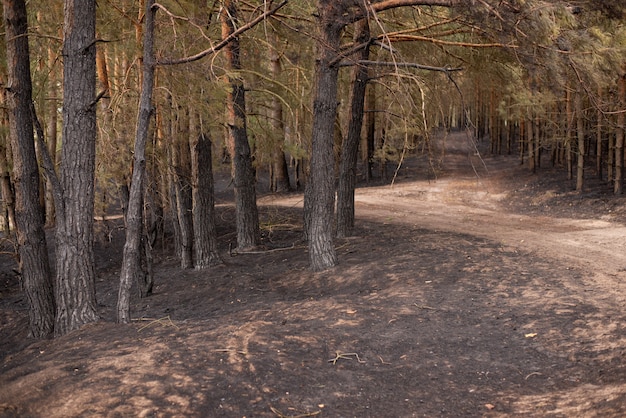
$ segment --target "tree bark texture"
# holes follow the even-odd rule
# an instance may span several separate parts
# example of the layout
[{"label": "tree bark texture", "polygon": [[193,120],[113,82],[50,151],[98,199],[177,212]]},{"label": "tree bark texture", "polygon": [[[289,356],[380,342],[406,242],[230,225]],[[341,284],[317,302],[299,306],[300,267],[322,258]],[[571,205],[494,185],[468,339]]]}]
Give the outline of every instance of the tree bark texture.
[{"label": "tree bark texture", "polygon": [[[368,67],[357,64],[353,69],[352,87],[350,95],[350,112],[347,133],[344,139],[342,147],[337,195],[337,230],[336,235],[341,238],[351,235],[355,220],[355,199],[356,169],[358,157],[358,151],[363,123],[365,96],[368,78]],[[367,60],[369,56],[370,31],[367,18],[356,23],[354,44],[367,44],[359,53],[358,60]]]},{"label": "tree bark texture", "polygon": [[577,139],[577,163],[576,186],[576,191],[580,193],[583,191],[584,181],[584,170],[585,148],[585,132],[583,108],[583,95],[582,86],[578,86],[575,96],[575,104]]},{"label": "tree bark texture", "polygon": [[[602,110],[599,105],[596,111],[596,173],[599,180],[603,180],[603,148],[602,144],[603,130],[602,128],[603,114]],[[603,90],[601,86],[598,86],[598,90],[597,92],[600,103],[603,98]]]},{"label": "tree bark texture", "polygon": [[376,94],[375,85],[371,84],[370,83],[369,90],[366,90],[367,94],[366,101],[366,112],[365,116],[366,132],[364,146],[362,152],[366,178],[367,183],[372,180],[372,161],[374,156],[375,146],[376,120]]},{"label": "tree bark texture", "polygon": [[63,335],[84,325],[99,320],[96,308],[94,255],[93,251],[94,225],[93,217],[94,203],[96,120],[95,85],[96,78],[95,57],[96,48],[95,27],[96,4],[95,0],[64,0],[64,32],[63,55],[64,59],[63,120],[63,145],[61,155],[60,181],[63,192],[62,208],[57,207],[57,227],[56,231],[57,247],[56,257],[57,277],[55,291],[57,310],[55,325],[55,335]]},{"label": "tree bark texture", "polygon": [[15,191],[15,219],[23,287],[29,304],[30,335],[36,338],[42,338],[51,335],[54,330],[55,309],[52,283],[44,225],[44,216],[40,202],[40,179],[33,132],[33,122],[31,112],[32,88],[28,40],[26,4],[24,0],[3,0],[8,77],[7,102],[9,110],[9,133],[13,155],[13,176]]},{"label": "tree bark texture", "polygon": [[[615,166],[614,189],[614,194],[622,194],[623,190],[623,173],[624,151],[623,151],[626,132],[626,116],[623,111],[620,111],[617,116],[617,124],[615,132]],[[620,110],[626,108],[626,63],[622,67],[622,71],[619,75],[618,84],[618,104]]]},{"label": "tree bark texture", "polygon": [[333,221],[335,198],[334,152],[333,150],[334,128],[337,112],[338,66],[331,64],[339,51],[341,34],[344,24],[335,17],[343,15],[345,10],[342,4],[328,0],[318,0],[317,5],[319,31],[316,44],[317,45],[313,110],[313,121],[311,143],[310,173],[306,184],[304,204],[306,236],[308,240],[310,266],[313,271],[321,271],[335,266],[338,262],[333,241]]},{"label": "tree bark texture", "polygon": [[195,116],[191,119],[197,127],[192,127],[192,133],[190,139],[192,174],[193,224],[194,248],[194,267],[198,270],[222,263],[217,247],[217,233],[215,221],[214,184],[212,169],[212,143],[208,134],[204,133]]},{"label": "tree bark texture", "polygon": [[[57,81],[58,79],[57,72],[54,66],[57,56],[52,47],[48,48],[48,63],[52,69],[49,75],[50,79],[48,85],[49,102],[47,105],[46,136],[46,141],[48,146],[48,150],[55,168],[57,161],[58,108],[58,94]],[[51,181],[46,178],[45,212],[46,220],[46,226],[54,226],[56,217],[54,199]]]},{"label": "tree bark texture", "polygon": [[[291,190],[288,168],[284,150],[284,144],[285,132],[283,118],[283,105],[281,100],[274,94],[271,99],[270,118],[273,132],[272,163],[272,167],[271,190],[275,192],[287,192]],[[282,69],[281,67],[280,56],[275,45],[270,45],[269,56],[271,73],[274,80],[279,80]],[[276,38],[273,42],[279,42]]]},{"label": "tree bark texture", "polygon": [[180,246],[179,251],[182,270],[183,269],[193,268],[193,230],[191,168],[191,160],[189,144],[189,116],[188,109],[178,109],[177,115],[176,132],[173,142],[172,158],[175,177],[174,188],[176,203],[176,217],[178,221],[180,236],[179,242]]},{"label": "tree bark texture", "polygon": [[570,90],[566,85],[566,115],[567,119],[565,141],[565,153],[566,160],[567,176],[568,180],[572,179],[573,162],[572,161],[572,133],[573,127],[574,113],[572,109],[571,100],[571,94]]},{"label": "tree bark texture", "polygon": [[124,247],[117,307],[117,320],[121,323],[130,323],[130,291],[133,280],[138,283],[143,297],[150,291],[142,286],[145,273],[142,269],[141,258],[143,230],[143,199],[145,186],[146,166],[146,143],[148,138],[152,113],[152,99],[154,84],[155,61],[153,53],[154,35],[154,0],[147,0],[144,27],[143,51],[142,88],[139,107],[139,112],[136,129],[134,149],[134,162],[126,220],[126,238]]},{"label": "tree bark texture", "polygon": [[[227,100],[229,116],[229,131],[233,145],[231,153],[233,168],[237,232],[237,247],[241,250],[257,247],[260,237],[258,211],[256,202],[255,176],[252,161],[251,151],[248,139],[246,121],[245,92],[243,82],[238,75],[231,73],[241,70],[240,51],[239,39],[236,37],[223,49],[231,72],[229,76],[230,89]],[[222,32],[222,38],[226,38],[234,32],[237,21],[238,12],[235,1],[226,0],[221,12]]]},{"label": "tree bark texture", "polygon": [[[4,144],[0,144],[0,191],[3,203],[3,215],[4,220],[2,228],[5,235],[7,237],[11,236],[11,231],[15,224],[15,194],[10,172],[9,167],[9,162],[6,155],[11,151]],[[7,126],[9,121],[3,120],[0,122]],[[0,105],[4,106],[4,102],[0,104]]]}]

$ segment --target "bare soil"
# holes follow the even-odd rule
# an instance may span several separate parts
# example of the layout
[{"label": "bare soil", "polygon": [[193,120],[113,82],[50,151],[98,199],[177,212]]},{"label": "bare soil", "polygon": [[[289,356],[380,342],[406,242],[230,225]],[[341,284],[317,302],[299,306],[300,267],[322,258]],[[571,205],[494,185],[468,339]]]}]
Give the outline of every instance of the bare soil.
[{"label": "bare soil", "polygon": [[430,161],[414,157],[399,170],[395,183],[358,188],[356,236],[335,242],[341,264],[327,272],[311,273],[306,248],[301,241],[302,195],[264,196],[259,201],[265,244],[257,252],[228,254],[235,237],[233,207],[227,199],[218,204],[220,243],[225,264],[205,271],[181,270],[170,246],[160,249],[155,270],[155,294],[147,299],[133,299],[133,324],[119,325],[113,322],[124,233],[109,221],[97,246],[98,298],[102,321],[55,340],[34,341],[26,338],[27,307],[8,255],[0,255],[0,417],[460,417],[550,416],[555,417],[617,417],[626,415],[626,214],[624,197],[613,197],[609,188],[588,171],[589,192],[575,193],[561,169],[543,168],[534,176],[512,156],[478,156],[463,134],[447,138],[445,155]]}]

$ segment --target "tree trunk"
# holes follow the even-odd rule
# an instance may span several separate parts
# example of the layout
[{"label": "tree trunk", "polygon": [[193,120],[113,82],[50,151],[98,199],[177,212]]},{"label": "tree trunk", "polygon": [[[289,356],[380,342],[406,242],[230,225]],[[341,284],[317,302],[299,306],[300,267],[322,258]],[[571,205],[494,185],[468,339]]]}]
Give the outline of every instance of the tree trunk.
[{"label": "tree trunk", "polygon": [[366,112],[365,116],[366,132],[363,150],[362,149],[363,163],[365,170],[366,181],[369,182],[372,180],[372,160],[374,155],[375,145],[376,115],[376,90],[374,84],[370,84],[366,90],[367,94],[366,101]]},{"label": "tree trunk", "polygon": [[577,128],[577,164],[576,187],[576,191],[580,193],[583,191],[584,181],[584,169],[585,147],[585,137],[584,124],[582,86],[578,86],[575,97],[575,108]]},{"label": "tree trunk", "polygon": [[64,195],[62,207],[57,203],[57,280],[55,289],[57,308],[55,327],[55,335],[63,335],[88,323],[97,321],[93,243],[94,233],[93,229],[96,121],[95,83],[96,79],[95,56],[96,45],[95,30],[96,5],[94,1],[84,0],[64,0],[64,35],[63,54],[64,58],[63,121],[63,144],[61,158],[60,183]]},{"label": "tree trunk", "polygon": [[191,163],[191,159],[189,145],[189,115],[187,109],[180,109],[177,113],[176,134],[173,144],[173,153],[172,157],[174,172],[174,189],[176,204],[178,224],[180,235],[179,245],[180,244],[179,252],[182,269],[193,268],[193,227],[192,204]]},{"label": "tree trunk", "polygon": [[609,124],[607,135],[608,136],[607,147],[607,181],[610,185],[614,185],[614,169],[615,147],[615,138],[613,134],[613,130]]},{"label": "tree trunk", "polygon": [[337,112],[338,66],[331,64],[340,48],[341,31],[344,25],[335,17],[344,15],[343,5],[330,0],[318,0],[317,7],[319,32],[316,43],[317,51],[313,108],[313,120],[311,144],[310,174],[306,184],[304,204],[306,236],[308,240],[310,264],[313,271],[321,271],[335,266],[338,262],[333,241],[334,183],[334,153],[333,148],[334,128]]},{"label": "tree trunk", "polygon": [[[284,150],[285,136],[283,117],[283,107],[282,102],[277,95],[272,95],[270,113],[270,121],[273,133],[272,160],[272,167],[271,190],[275,192],[287,192],[291,190],[288,168]],[[271,45],[269,51],[270,67],[270,71],[274,80],[279,80],[282,69],[279,55],[275,45]],[[275,43],[279,40],[273,39]]]},{"label": "tree trunk", "polygon": [[[356,65],[353,70],[353,77],[349,103],[351,107],[350,112],[347,134],[343,142],[341,156],[337,194],[337,237],[341,238],[351,235],[355,220],[355,200],[356,168],[358,156],[358,149],[361,138],[361,133],[363,122],[363,114],[366,88],[368,79],[368,67],[360,65]],[[358,60],[367,60],[369,56],[369,49],[370,33],[368,19],[363,19],[356,24],[354,40],[354,44],[367,44],[359,53]]]},{"label": "tree trunk", "polygon": [[215,220],[214,185],[212,169],[212,143],[207,133],[202,132],[202,126],[195,115],[192,119],[190,143],[191,153],[192,176],[193,224],[194,248],[195,255],[194,267],[198,270],[222,263],[217,247],[217,234]]},{"label": "tree trunk", "polygon": [[[535,130],[534,129],[534,125],[532,116],[529,116],[526,121],[526,132],[528,155],[528,160],[529,168],[533,174],[536,172],[535,144],[534,135]],[[532,114],[532,112],[529,108],[529,113]]]},{"label": "tree trunk", "polygon": [[[55,166],[57,162],[58,106],[57,72],[53,67],[56,60],[57,56],[53,49],[49,46],[48,53],[48,62],[52,69],[49,75],[50,79],[48,85],[49,96],[48,101],[47,119],[46,123],[47,127],[46,138],[49,153]],[[55,208],[51,182],[46,180],[45,210],[46,222],[47,227],[55,225]]]},{"label": "tree trunk", "polygon": [[[603,179],[603,163],[602,136],[603,136],[602,127],[603,113],[599,103],[596,112],[596,172],[598,179],[601,180]],[[602,99],[603,91],[601,86],[598,86],[598,102],[601,103]]]},{"label": "tree trunk", "polygon": [[[623,190],[623,171],[624,153],[623,149],[626,132],[626,116],[624,112],[620,111],[617,116],[617,124],[615,132],[615,166],[614,189],[614,194],[622,194]],[[618,100],[617,100],[619,109],[623,109],[626,108],[626,64],[624,64],[618,80]]]},{"label": "tree trunk", "polygon": [[[9,163],[7,160],[7,156],[10,151],[9,147],[5,147],[8,144],[0,143],[0,192],[2,197],[3,207],[3,211],[2,215],[3,219],[3,225],[2,227],[5,237],[11,237],[12,230],[15,226],[15,194],[13,185],[11,180],[11,176],[9,168]],[[4,126],[8,126],[8,121],[3,119],[0,121]],[[4,101],[0,105],[6,108]]]},{"label": "tree trunk", "polygon": [[572,159],[572,138],[573,120],[574,116],[573,112],[571,108],[571,96],[570,89],[566,86],[566,113],[567,121],[566,125],[565,144],[565,153],[567,172],[567,176],[568,180],[572,179],[573,166]]},{"label": "tree trunk", "polygon": [[145,25],[143,44],[143,67],[142,86],[134,149],[134,160],[127,215],[126,241],[124,247],[117,307],[117,320],[121,323],[130,323],[130,291],[133,280],[137,280],[142,296],[146,296],[150,289],[142,289],[144,271],[141,266],[141,247],[143,232],[143,201],[146,166],[146,146],[152,114],[152,96],[154,85],[155,62],[153,53],[154,33],[154,19],[155,9],[153,8],[154,0],[148,0],[146,4]]},{"label": "tree trunk", "polygon": [[44,215],[40,205],[39,172],[34,139],[31,109],[32,91],[28,38],[26,5],[24,0],[3,0],[8,78],[7,102],[9,110],[9,133],[13,155],[13,174],[16,203],[16,227],[23,287],[29,304],[30,335],[36,338],[47,337],[53,333],[55,313],[53,290],[44,225]]},{"label": "tree trunk", "polygon": [[[228,123],[230,138],[232,142],[231,157],[233,167],[237,233],[237,248],[242,250],[257,247],[260,237],[258,211],[256,203],[255,177],[252,162],[251,151],[248,139],[246,123],[245,92],[243,81],[236,75],[232,73],[229,76],[230,89],[227,100],[229,119]],[[238,21],[238,11],[234,0],[225,0],[220,16],[222,24],[222,38],[225,39],[233,33]],[[230,71],[235,72],[241,70],[239,38],[235,37],[224,49],[225,55]]]}]

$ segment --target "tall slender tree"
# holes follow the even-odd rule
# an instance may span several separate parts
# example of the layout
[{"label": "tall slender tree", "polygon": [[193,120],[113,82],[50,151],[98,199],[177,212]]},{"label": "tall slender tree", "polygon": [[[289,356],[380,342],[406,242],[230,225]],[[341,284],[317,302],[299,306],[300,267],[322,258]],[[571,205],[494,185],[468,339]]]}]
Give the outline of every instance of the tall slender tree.
[{"label": "tall slender tree", "polygon": [[8,76],[7,98],[9,111],[9,133],[13,155],[13,176],[16,200],[15,214],[22,282],[29,304],[30,335],[37,338],[45,337],[53,334],[55,313],[52,280],[49,263],[47,243],[44,228],[44,216],[40,202],[40,179],[33,132],[33,122],[31,112],[32,90],[28,37],[27,8],[24,0],[3,0]]},{"label": "tall slender tree", "polygon": [[64,31],[63,54],[64,59],[63,82],[63,122],[60,179],[61,196],[55,200],[57,217],[56,238],[56,275],[55,298],[57,306],[55,325],[55,335],[63,335],[86,324],[99,319],[96,309],[93,218],[94,204],[96,121],[96,43],[95,28],[96,2],[92,0],[64,0]]},{"label": "tall slender tree", "polygon": [[365,95],[368,79],[368,66],[358,63],[358,61],[365,61],[369,59],[370,32],[368,19],[363,19],[356,23],[354,39],[355,45],[361,46],[360,52],[356,54],[359,58],[353,69],[352,84],[350,95],[350,111],[347,132],[342,145],[339,178],[337,193],[337,237],[343,237],[349,236],[354,228],[355,214],[355,198],[356,172],[359,146],[364,116]]},{"label": "tall slender tree", "polygon": [[626,63],[624,63],[618,76],[617,85],[617,102],[620,109],[617,114],[617,123],[615,135],[615,165],[614,188],[614,194],[622,194],[623,190],[623,183],[624,147],[626,132]]},{"label": "tall slender tree", "polygon": [[117,320],[121,323],[130,323],[130,290],[133,280],[138,280],[143,273],[141,269],[141,241],[143,233],[143,199],[146,170],[146,146],[152,114],[152,95],[154,87],[155,60],[154,55],[154,17],[155,11],[154,0],[147,0],[144,19],[145,29],[143,36],[143,67],[142,88],[139,112],[136,125],[133,172],[131,184],[127,214],[127,224],[126,239],[124,247],[122,267],[120,274],[120,286],[118,295],[117,314]]},{"label": "tall slender tree", "polygon": [[227,102],[228,112],[228,126],[231,144],[230,148],[233,167],[233,179],[235,194],[235,200],[237,231],[237,247],[241,250],[257,246],[260,237],[258,211],[256,201],[256,194],[255,177],[252,162],[251,148],[249,144],[246,123],[245,89],[243,81],[237,73],[242,69],[239,36],[232,36],[238,24],[238,15],[237,2],[233,0],[225,0],[220,15],[222,26],[222,39],[231,38],[224,50],[230,72],[228,77],[230,85]]},{"label": "tall slender tree", "polygon": [[215,219],[215,206],[214,187],[212,167],[212,143],[208,134],[202,125],[200,116],[194,114],[195,110],[190,108],[191,116],[190,139],[192,174],[193,225],[194,251],[194,267],[199,270],[222,263],[217,248],[217,235]]}]

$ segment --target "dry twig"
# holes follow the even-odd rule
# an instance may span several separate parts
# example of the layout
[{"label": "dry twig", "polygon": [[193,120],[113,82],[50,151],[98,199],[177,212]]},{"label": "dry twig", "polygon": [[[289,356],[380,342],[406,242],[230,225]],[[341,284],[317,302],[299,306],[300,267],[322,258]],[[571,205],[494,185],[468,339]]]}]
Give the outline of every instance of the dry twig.
[{"label": "dry twig", "polygon": [[342,353],[338,351],[336,351],[336,357],[332,359],[329,359],[328,362],[332,362],[334,366],[338,360],[341,359],[346,359],[350,360],[353,355],[359,363],[365,363],[366,361],[360,359],[358,354],[356,353]]},{"label": "dry twig", "polygon": [[293,415],[286,415],[277,409],[271,406],[270,407],[271,411],[276,414],[279,418],[301,418],[315,416],[320,414],[322,410],[318,410],[313,412],[301,414]]},{"label": "dry twig", "polygon": [[152,318],[143,318],[133,319],[133,321],[151,321],[137,330],[139,332],[156,324],[159,324],[163,326],[171,326],[177,329],[179,328],[171,319],[169,315],[168,316],[156,319]]}]

